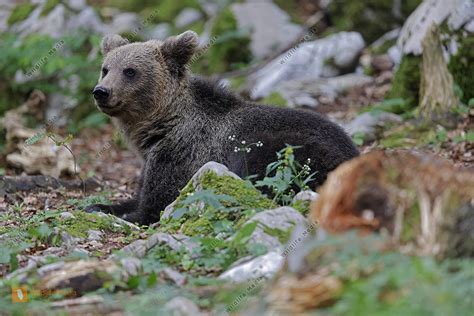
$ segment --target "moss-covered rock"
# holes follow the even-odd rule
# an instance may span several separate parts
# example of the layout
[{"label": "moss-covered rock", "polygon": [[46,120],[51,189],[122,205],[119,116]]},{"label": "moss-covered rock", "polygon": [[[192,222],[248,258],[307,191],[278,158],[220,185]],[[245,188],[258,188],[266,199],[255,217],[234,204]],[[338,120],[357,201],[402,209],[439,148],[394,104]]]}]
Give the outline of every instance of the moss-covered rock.
[{"label": "moss-covered rock", "polygon": [[474,36],[470,35],[472,36],[460,37],[459,40],[460,40],[458,53],[452,57],[449,63],[448,68],[453,76],[455,83],[459,86],[463,93],[462,101],[467,104],[470,99],[474,98]]},{"label": "moss-covered rock", "polygon": [[361,33],[366,41],[370,42],[374,41],[385,33],[397,27],[402,25],[403,22],[409,15],[421,2],[421,0],[409,0],[401,2],[400,16],[396,16],[393,12],[394,1],[390,0],[356,0],[352,1],[338,0],[333,0],[328,8],[331,19],[338,30],[351,31],[356,31]]},{"label": "moss-covered rock", "polygon": [[62,3],[62,1],[60,0],[47,0],[43,7],[41,12],[41,16],[45,16],[49,14],[58,4]]},{"label": "moss-covered rock", "polygon": [[196,188],[192,180],[185,186],[173,205],[173,209],[170,214],[162,217],[160,230],[164,232],[174,233],[179,232],[189,236],[204,235],[214,235],[218,232],[223,232],[229,235],[237,229],[255,213],[265,209],[275,208],[275,204],[254,187],[247,181],[227,175],[218,175],[210,170],[202,174],[199,179],[199,188]]},{"label": "moss-covered rock", "polygon": [[16,6],[11,13],[9,17],[7,22],[9,26],[10,26],[18,22],[25,20],[38,5],[37,4],[33,4],[28,2],[28,3],[21,4]]}]

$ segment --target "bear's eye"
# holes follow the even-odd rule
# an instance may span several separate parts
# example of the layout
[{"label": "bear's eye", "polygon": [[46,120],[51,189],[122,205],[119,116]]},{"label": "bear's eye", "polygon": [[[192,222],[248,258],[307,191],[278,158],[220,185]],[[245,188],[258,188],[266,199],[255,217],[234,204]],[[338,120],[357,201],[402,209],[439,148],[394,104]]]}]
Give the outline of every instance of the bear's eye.
[{"label": "bear's eye", "polygon": [[134,76],[135,76],[135,70],[131,68],[128,68],[123,71],[124,75],[130,78]]},{"label": "bear's eye", "polygon": [[102,77],[105,77],[108,73],[108,69],[106,68],[102,68]]}]

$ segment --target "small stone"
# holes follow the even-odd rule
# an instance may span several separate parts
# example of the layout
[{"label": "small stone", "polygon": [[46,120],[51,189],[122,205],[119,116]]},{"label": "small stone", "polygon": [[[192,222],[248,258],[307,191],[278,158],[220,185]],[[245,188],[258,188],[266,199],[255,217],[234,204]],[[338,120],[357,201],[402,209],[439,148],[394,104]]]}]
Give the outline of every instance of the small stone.
[{"label": "small stone", "polygon": [[346,132],[351,136],[358,134],[363,135],[365,141],[372,141],[376,139],[377,128],[384,126],[389,123],[401,123],[402,121],[401,117],[395,114],[386,112],[376,113],[367,112],[358,116],[350,122],[344,125]]},{"label": "small stone", "polygon": [[128,257],[126,258],[122,258],[120,261],[121,264],[128,276],[134,276],[139,274],[139,273],[142,269],[142,265],[141,261],[137,258],[132,257]]},{"label": "small stone", "polygon": [[103,237],[103,232],[96,230],[88,230],[88,240],[101,240]]},{"label": "small stone", "polygon": [[175,297],[163,306],[164,311],[171,315],[178,316],[198,316],[203,315],[195,303],[187,298],[180,296]]},{"label": "small stone", "polygon": [[72,213],[68,212],[63,212],[60,214],[60,218],[64,220],[71,219],[75,219],[75,217]]},{"label": "small stone", "polygon": [[186,276],[185,276],[177,271],[167,267],[168,268],[164,268],[161,272],[164,274],[165,278],[169,279],[179,286],[182,286],[186,284]]},{"label": "small stone", "polygon": [[311,202],[317,200],[319,196],[319,194],[313,191],[309,190],[305,190],[298,193],[297,193],[293,199],[293,203],[295,203],[297,201],[306,201]]},{"label": "small stone", "polygon": [[235,283],[239,283],[251,280],[255,280],[260,278],[264,278],[269,279],[273,277],[278,270],[282,267],[284,260],[283,256],[281,255],[280,251],[273,251],[258,257],[252,260],[247,262],[231,268],[219,276],[219,279],[223,279],[228,280]]}]

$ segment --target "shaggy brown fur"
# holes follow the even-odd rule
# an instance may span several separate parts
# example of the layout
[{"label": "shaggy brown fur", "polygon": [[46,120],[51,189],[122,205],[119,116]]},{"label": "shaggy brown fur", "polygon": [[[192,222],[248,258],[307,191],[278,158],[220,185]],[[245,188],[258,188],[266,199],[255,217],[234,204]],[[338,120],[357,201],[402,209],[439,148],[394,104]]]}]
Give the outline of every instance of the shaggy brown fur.
[{"label": "shaggy brown fur", "polygon": [[[135,199],[111,206],[95,205],[88,207],[89,211],[101,210],[119,215],[128,220],[144,224],[158,221],[160,212],[179,195],[179,191],[204,163],[211,161],[223,163],[240,176],[254,174],[263,177],[267,164],[277,159],[275,153],[287,144],[301,147],[294,152],[299,162],[311,158],[311,169],[317,172],[314,185],[322,184],[327,174],[342,162],[359,154],[351,141],[339,127],[315,113],[259,105],[245,101],[219,86],[198,77],[188,75],[186,66],[196,49],[198,42],[196,34],[188,31],[177,37],[173,37],[162,42],[153,40],[142,43],[129,43],[118,35],[103,38],[102,50],[105,57],[99,83],[93,92],[100,110],[117,119],[126,131],[128,136],[144,160],[140,186]],[[234,151],[235,144],[227,139],[234,134],[237,140],[250,143],[261,141],[264,147],[254,148],[250,154]]]}]

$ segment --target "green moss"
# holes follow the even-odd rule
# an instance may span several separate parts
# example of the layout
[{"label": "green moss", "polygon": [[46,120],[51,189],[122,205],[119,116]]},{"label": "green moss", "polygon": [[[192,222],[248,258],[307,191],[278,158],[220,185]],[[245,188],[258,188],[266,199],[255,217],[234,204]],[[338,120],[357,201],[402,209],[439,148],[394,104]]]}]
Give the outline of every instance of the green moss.
[{"label": "green moss", "polygon": [[111,217],[107,216],[102,217],[96,214],[80,211],[74,213],[74,218],[69,218],[64,220],[60,222],[60,224],[64,230],[65,230],[71,235],[75,237],[86,238],[89,230],[93,230],[115,232],[124,231],[129,228],[124,226],[123,228],[119,228],[114,225],[114,222]]},{"label": "green moss", "polygon": [[49,14],[56,6],[62,2],[61,0],[47,0],[43,7],[43,8],[41,12],[41,16],[45,16]]},{"label": "green moss", "polygon": [[252,54],[249,47],[250,41],[248,33],[238,30],[237,22],[230,8],[223,11],[217,16],[213,27],[211,31],[211,38],[216,38],[216,41],[210,46],[208,51],[200,61],[193,64],[193,71],[210,74],[220,73],[236,69],[242,65],[248,64],[252,59]]},{"label": "green moss", "polygon": [[7,22],[9,26],[10,26],[18,22],[20,22],[26,19],[37,6],[37,4],[26,3],[18,5],[14,8],[9,17]]},{"label": "green moss", "polygon": [[269,96],[266,97],[260,102],[264,104],[272,105],[280,107],[287,107],[288,104],[287,103],[286,99],[282,97],[280,93],[276,92],[272,92]]},{"label": "green moss", "polygon": [[381,146],[384,148],[410,148],[418,146],[424,146],[434,142],[433,141],[436,139],[436,132],[430,128],[423,126],[417,126],[405,125],[403,126],[398,126],[393,129],[386,132],[380,142]]},{"label": "green moss", "polygon": [[209,219],[205,218],[199,218],[199,219],[191,221],[191,220],[185,222],[181,228],[181,230],[185,235],[190,236],[204,235],[208,235],[213,232],[213,228],[212,223]]},{"label": "green moss", "polygon": [[290,239],[293,229],[284,230],[277,228],[272,228],[262,223],[264,232],[269,235],[277,238],[282,244],[286,244]]},{"label": "green moss", "polygon": [[465,37],[460,37],[460,44],[459,49],[456,55],[452,57],[449,63],[448,67],[452,75],[455,82],[461,89],[463,93],[462,97],[462,101],[467,104],[470,99],[474,98],[474,36],[469,36]]},{"label": "green moss", "polygon": [[291,206],[303,215],[307,215],[309,211],[311,202],[307,201],[297,200],[296,202],[291,205]]},{"label": "green moss", "polygon": [[404,214],[404,219],[403,226],[401,231],[400,240],[402,243],[415,242],[417,237],[419,234],[420,224],[421,222],[419,205],[415,202],[409,210]]},{"label": "green moss", "polygon": [[245,181],[228,176],[219,176],[212,172],[208,172],[201,177],[201,182],[203,189],[214,189],[217,194],[221,194],[228,195],[235,198],[237,201],[239,206],[245,209],[267,209],[275,207],[274,203],[249,183]]},{"label": "green moss", "polygon": [[328,9],[332,20],[338,30],[351,31],[356,31],[361,33],[366,41],[370,43],[376,40],[384,34],[398,26],[402,25],[405,20],[421,1],[421,0],[402,1],[401,12],[403,16],[395,17],[392,11],[393,5],[393,0],[355,0],[351,1],[339,0],[333,0]]},{"label": "green moss", "polygon": [[419,100],[419,94],[421,78],[421,72],[420,68],[421,62],[421,57],[410,55],[408,55],[403,57],[402,61],[396,73],[392,82],[392,87],[388,98],[399,98],[403,99],[412,107],[417,107]]},{"label": "green moss", "polygon": [[215,235],[216,231],[222,231],[222,223],[233,223],[229,229],[223,229],[228,233],[238,228],[258,211],[275,207],[274,203],[255,188],[248,182],[228,176],[219,176],[212,172],[209,172],[202,175],[200,179],[200,184],[203,190],[212,191],[215,196],[226,196],[231,198],[235,201],[222,200],[221,203],[224,209],[218,209],[206,204],[202,207],[197,208],[183,203],[188,196],[196,193],[191,181],[182,189],[175,203],[175,211],[179,209],[184,210],[184,215],[177,219],[171,218],[162,220],[160,230],[169,233],[174,233],[179,231],[190,236],[202,235],[209,236]]}]

